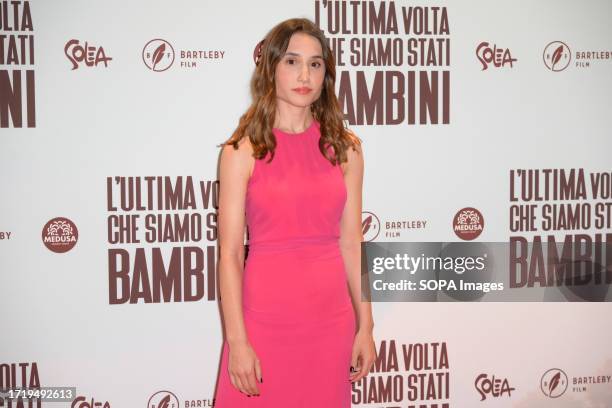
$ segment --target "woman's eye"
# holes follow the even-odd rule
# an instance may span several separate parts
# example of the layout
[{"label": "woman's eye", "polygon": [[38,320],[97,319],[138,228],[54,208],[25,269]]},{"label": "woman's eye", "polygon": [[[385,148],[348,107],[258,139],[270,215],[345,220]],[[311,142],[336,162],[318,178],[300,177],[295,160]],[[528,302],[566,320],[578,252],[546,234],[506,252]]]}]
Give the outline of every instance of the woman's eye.
[{"label": "woman's eye", "polygon": [[[291,65],[295,65],[296,61],[296,60],[292,58],[288,58],[287,60],[286,58],[286,63]],[[313,61],[312,66],[318,68],[322,66],[323,65],[319,62],[314,62]]]}]

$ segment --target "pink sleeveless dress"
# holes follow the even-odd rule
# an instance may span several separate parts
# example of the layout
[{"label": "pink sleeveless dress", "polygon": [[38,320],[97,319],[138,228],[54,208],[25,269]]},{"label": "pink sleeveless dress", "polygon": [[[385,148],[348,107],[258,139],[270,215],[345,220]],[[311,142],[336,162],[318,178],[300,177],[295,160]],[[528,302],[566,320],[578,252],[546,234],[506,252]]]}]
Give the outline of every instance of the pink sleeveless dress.
[{"label": "pink sleeveless dress", "polygon": [[246,216],[249,234],[249,249],[245,264],[243,283],[243,310],[248,339],[260,359],[263,383],[257,383],[261,395],[248,397],[231,384],[228,371],[228,344],[224,341],[214,408],[256,407],[261,408],[350,408],[351,384],[349,380],[352,348],[356,327],[355,313],[351,301],[343,258],[339,246],[340,220],[348,194],[340,166],[334,166],[319,152],[320,123],[314,120],[306,131],[295,134],[273,129],[277,144],[274,160],[265,163],[269,156],[256,162],[252,177],[249,181],[246,199]]}]

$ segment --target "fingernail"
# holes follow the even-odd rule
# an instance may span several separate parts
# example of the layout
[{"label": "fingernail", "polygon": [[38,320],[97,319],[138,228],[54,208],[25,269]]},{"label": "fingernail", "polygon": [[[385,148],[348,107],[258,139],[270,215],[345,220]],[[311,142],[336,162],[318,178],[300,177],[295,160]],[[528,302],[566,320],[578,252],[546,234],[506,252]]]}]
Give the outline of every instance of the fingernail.
[{"label": "fingernail", "polygon": [[263,379],[262,376],[260,379],[260,383],[263,383]]},{"label": "fingernail", "polygon": [[247,397],[251,397],[251,395],[247,395]]}]

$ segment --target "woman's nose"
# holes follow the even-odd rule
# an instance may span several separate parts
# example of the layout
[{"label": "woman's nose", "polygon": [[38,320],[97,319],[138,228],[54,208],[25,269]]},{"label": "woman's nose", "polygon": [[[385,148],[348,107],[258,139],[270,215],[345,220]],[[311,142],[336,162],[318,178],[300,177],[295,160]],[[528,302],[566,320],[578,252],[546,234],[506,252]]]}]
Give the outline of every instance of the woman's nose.
[{"label": "woman's nose", "polygon": [[309,79],[309,68],[307,64],[305,64],[301,66],[300,72],[299,79],[305,80]]}]

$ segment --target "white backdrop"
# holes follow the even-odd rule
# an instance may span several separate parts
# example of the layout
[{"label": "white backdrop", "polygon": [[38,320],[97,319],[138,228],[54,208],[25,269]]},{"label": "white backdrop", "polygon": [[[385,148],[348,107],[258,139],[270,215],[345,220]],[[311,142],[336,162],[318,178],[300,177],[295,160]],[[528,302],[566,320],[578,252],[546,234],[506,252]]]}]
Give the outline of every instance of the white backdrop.
[{"label": "white backdrop", "polygon": [[[466,206],[479,209],[485,226],[477,241],[507,241],[510,236],[563,238],[575,234],[611,234],[610,215],[601,214],[608,224],[578,230],[510,231],[510,170],[525,169],[584,170],[588,197],[565,201],[549,200],[535,204],[609,203],[612,198],[591,195],[589,174],[599,174],[609,182],[612,170],[609,116],[612,103],[612,4],[606,1],[430,2],[357,2],[376,9],[395,7],[399,32],[382,35],[364,34],[362,26],[345,34],[327,33],[327,9],[341,3],[306,1],[67,1],[0,1],[2,28],[0,171],[0,314],[4,323],[0,338],[0,387],[32,385],[76,387],[78,400],[38,406],[152,407],[169,391],[176,406],[212,406],[222,339],[215,275],[218,144],[229,137],[249,103],[248,84],[253,68],[253,49],[273,25],[292,17],[317,17],[328,38],[345,38],[345,62],[351,57],[350,39],[400,38],[405,48],[411,39],[442,39],[450,55],[449,65],[407,65],[387,66],[344,65],[337,69],[357,108],[366,100],[358,91],[358,72],[363,72],[367,93],[373,92],[376,74],[395,70],[407,84],[408,71],[416,72],[416,117],[418,122],[421,97],[418,71],[439,79],[439,122],[388,124],[384,115],[397,113],[393,105],[382,103],[380,119],[348,124],[363,141],[365,167],[363,217],[375,214],[376,241],[460,241],[453,231],[453,216]],[[380,353],[396,345],[398,366],[382,364],[353,390],[354,407],[469,407],[612,407],[612,330],[608,303],[516,303],[374,303],[375,337]],[[120,285],[111,260],[120,248],[126,253],[124,281],[147,276],[153,288],[153,265],[168,267],[174,255],[177,282],[190,279],[202,292],[190,302],[183,287],[179,300],[145,302],[145,284],[135,286],[129,301],[113,304],[112,281]],[[115,211],[127,194],[121,190],[120,178],[140,180],[142,201],[148,192],[145,177],[158,177],[173,186],[192,183],[196,206]],[[199,241],[146,242],[146,214],[194,215],[190,232],[202,233]],[[449,33],[405,34],[401,8],[417,13],[420,5],[433,31],[434,6],[446,15]],[[139,230],[126,244],[108,240],[112,216],[138,216]],[[167,41],[163,64],[171,60],[169,44],[175,53],[171,67],[158,73],[148,67],[155,44],[145,47],[154,38]],[[484,41],[514,62],[484,69],[475,50]],[[568,388],[554,399],[546,395],[549,369],[560,369],[568,379],[553,392]],[[93,56],[113,58],[96,64],[70,61],[86,43]],[[397,375],[401,384],[392,388],[401,398],[386,400],[380,384]],[[481,403],[479,374],[498,381],[497,392],[486,393]],[[405,364],[402,344],[432,368]],[[448,367],[432,356],[436,342],[445,345]],[[185,250],[192,248],[194,276],[184,274]],[[411,393],[408,385],[432,387],[434,398]],[[563,42],[555,69],[570,61],[565,70],[551,71],[556,41]],[[72,240],[72,247],[46,243],[51,236]],[[442,73],[448,75],[448,106],[443,105]],[[182,51],[197,50],[200,58],[181,58]],[[381,102],[397,89],[382,87]],[[15,93],[15,75],[22,80],[22,89]],[[34,82],[26,84],[27,71],[33,71]],[[442,110],[449,111],[449,123],[442,122]],[[575,59],[581,52],[590,52],[589,59]],[[14,122],[17,111],[23,112],[22,123]],[[158,247],[162,262],[153,261]],[[61,232],[50,233],[49,222]]]}]

